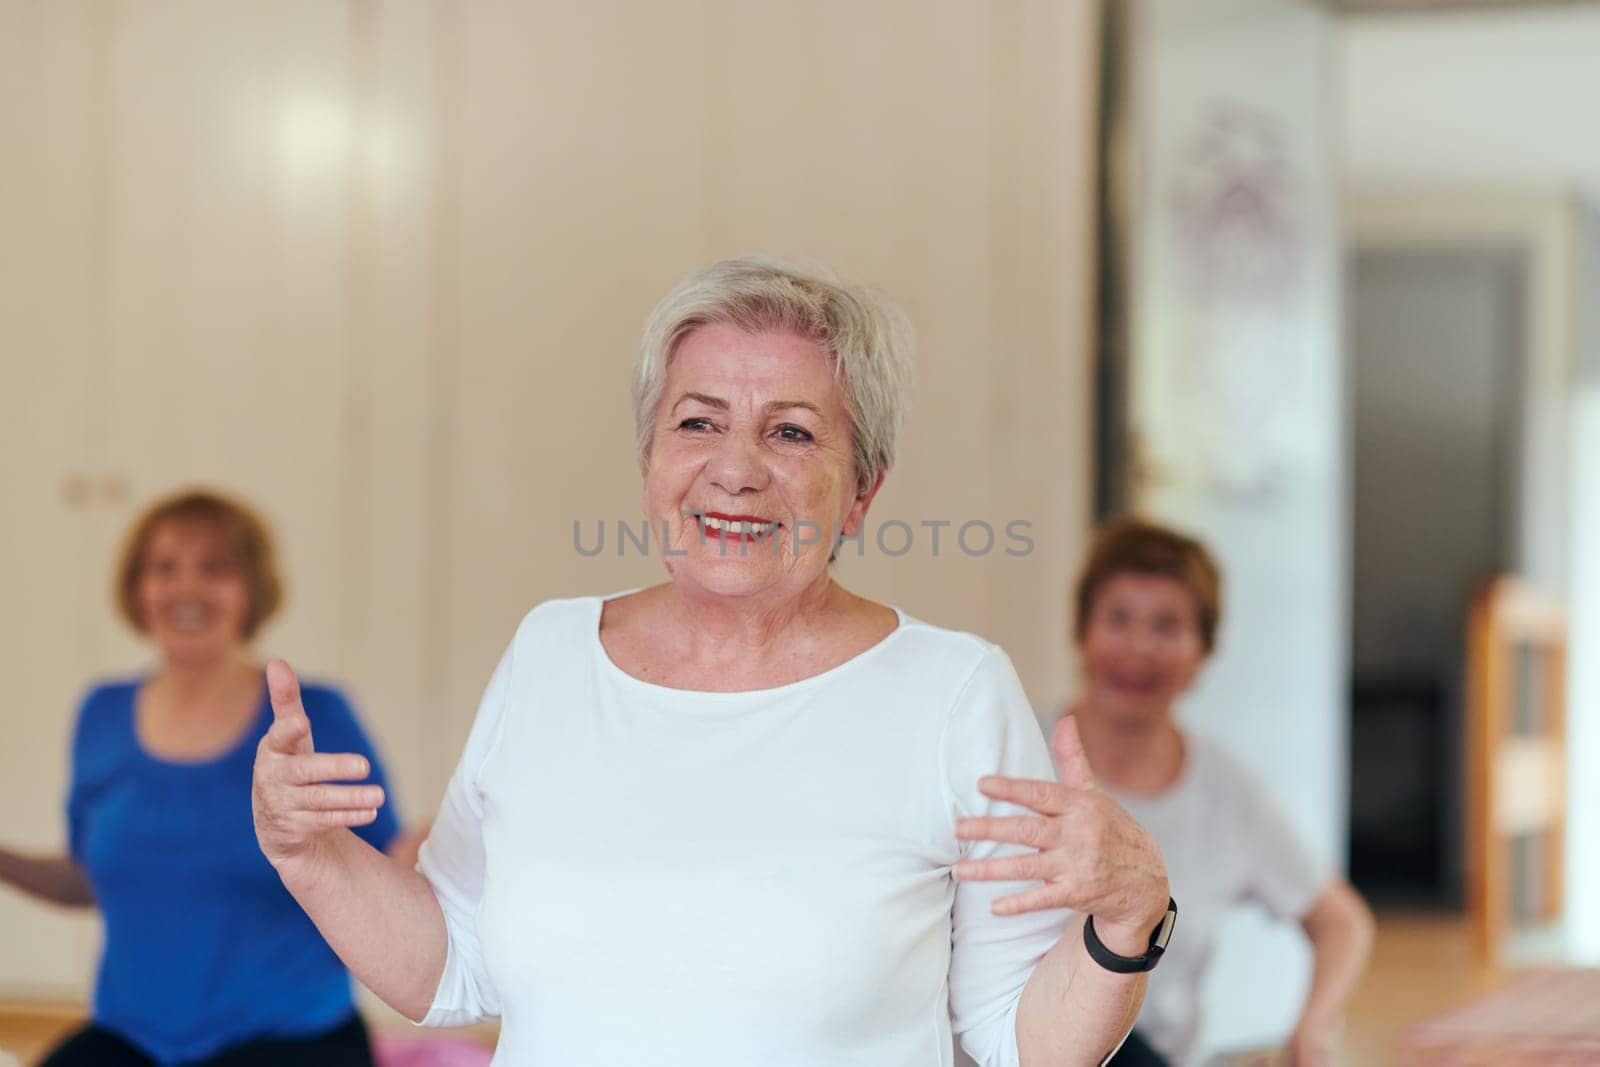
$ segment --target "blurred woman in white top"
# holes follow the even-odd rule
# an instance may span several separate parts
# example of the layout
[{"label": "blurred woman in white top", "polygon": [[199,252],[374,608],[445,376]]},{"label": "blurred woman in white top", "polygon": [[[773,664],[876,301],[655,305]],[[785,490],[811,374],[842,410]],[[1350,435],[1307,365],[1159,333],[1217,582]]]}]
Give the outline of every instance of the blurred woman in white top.
[{"label": "blurred woman in white top", "polygon": [[1350,885],[1315,862],[1265,787],[1218,743],[1178,724],[1174,711],[1214,648],[1221,612],[1221,575],[1211,555],[1199,542],[1170,529],[1134,518],[1107,523],[1097,535],[1076,587],[1074,631],[1084,689],[1078,701],[1043,718],[1046,729],[1071,730],[1074,723],[1096,780],[1155,837],[1166,860],[1175,896],[1182,903],[1182,938],[1176,938],[1152,979],[1133,1039],[1114,1063],[1133,1062],[1133,1051],[1145,1042],[1172,1064],[1193,1064],[1201,987],[1218,926],[1229,908],[1249,903],[1304,930],[1315,958],[1310,987],[1286,1051],[1293,1065],[1325,1064],[1343,1005],[1366,961],[1374,928],[1368,909]]},{"label": "blurred woman in white top", "polygon": [[[837,537],[857,535],[893,461],[909,367],[898,319],[866,291],[771,260],[729,260],[699,271],[666,297],[647,322],[633,394],[644,506],[668,579],[647,590],[546,602],[528,613],[495,671],[416,872],[392,863],[345,829],[372,817],[376,798],[336,782],[352,771],[341,755],[315,753],[287,665],[271,668],[277,724],[259,752],[254,799],[260,846],[338,953],[367,985],[406,1016],[434,1026],[502,1018],[497,1063],[600,1067],[642,1063],[702,1067],[922,1067],[953,1062],[952,1031],[981,1065],[1095,1064],[1122,1040],[1140,1004],[1144,979],[1103,970],[1084,949],[1083,915],[1114,954],[1144,954],[1169,905],[1165,871],[1151,839],[1094,784],[1070,736],[1060,746],[1060,781],[1006,654],[973,635],[937,628],[845,590],[830,568]],[[529,407],[563,402],[558,381]],[[530,472],[564,458],[530,456]]]}]

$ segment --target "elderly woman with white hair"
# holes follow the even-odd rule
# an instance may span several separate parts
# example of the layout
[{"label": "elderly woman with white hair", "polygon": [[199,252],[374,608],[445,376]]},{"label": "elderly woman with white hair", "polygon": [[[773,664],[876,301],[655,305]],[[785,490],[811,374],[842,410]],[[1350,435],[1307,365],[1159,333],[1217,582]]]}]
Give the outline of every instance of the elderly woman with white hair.
[{"label": "elderly woman with white hair", "polygon": [[317,753],[287,664],[269,667],[276,722],[258,752],[254,788],[256,833],[266,857],[348,967],[392,1007],[427,1026],[503,1020],[496,1063],[569,1066],[950,1065],[953,1032],[979,1064],[1040,1066],[1099,1063],[1126,1035],[1174,920],[1164,865],[1151,839],[1095,785],[1070,730],[1057,739],[1060,781],[1013,667],[1001,649],[973,635],[939,628],[845,590],[829,567],[837,538],[856,536],[892,462],[910,366],[895,314],[864,291],[778,262],[747,259],[720,262],[690,277],[660,303],[647,324],[634,388],[644,504],[652,531],[662,532],[667,581],[642,591],[544,602],[526,615],[494,673],[416,870],[405,869],[352,834],[383,804],[380,788],[355,783],[367,770],[358,756]]}]

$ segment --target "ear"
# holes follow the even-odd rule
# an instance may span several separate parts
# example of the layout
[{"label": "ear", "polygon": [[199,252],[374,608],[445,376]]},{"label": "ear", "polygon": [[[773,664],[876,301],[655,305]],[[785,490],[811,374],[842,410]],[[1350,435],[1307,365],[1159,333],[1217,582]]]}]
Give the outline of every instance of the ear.
[{"label": "ear", "polygon": [[841,525],[842,534],[853,537],[862,527],[868,510],[884,481],[888,470],[880,472],[870,486],[864,491],[857,494]]}]

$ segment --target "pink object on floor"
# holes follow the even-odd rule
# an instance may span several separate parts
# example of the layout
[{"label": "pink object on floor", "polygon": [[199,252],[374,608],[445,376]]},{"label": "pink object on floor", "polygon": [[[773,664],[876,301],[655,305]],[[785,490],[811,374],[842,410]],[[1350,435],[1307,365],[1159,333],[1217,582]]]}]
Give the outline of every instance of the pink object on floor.
[{"label": "pink object on floor", "polygon": [[1600,969],[1540,969],[1516,973],[1502,988],[1412,1027],[1404,1036],[1401,1047],[1405,1064],[1444,1067],[1546,1067],[1600,1064]]},{"label": "pink object on floor", "polygon": [[463,1038],[441,1037],[412,1037],[377,1034],[372,1040],[377,1067],[488,1067],[492,1059],[492,1051],[479,1044]]}]

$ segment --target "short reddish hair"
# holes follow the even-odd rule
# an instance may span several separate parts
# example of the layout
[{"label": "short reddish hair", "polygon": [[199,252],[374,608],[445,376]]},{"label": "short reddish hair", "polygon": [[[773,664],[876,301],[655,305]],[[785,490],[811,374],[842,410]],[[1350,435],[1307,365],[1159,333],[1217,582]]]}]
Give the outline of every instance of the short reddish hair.
[{"label": "short reddish hair", "polygon": [[282,602],[283,588],[276,561],[274,542],[268,526],[253,509],[239,501],[213,491],[192,488],[158,500],[141,514],[126,536],[116,572],[113,594],[120,613],[133,629],[142,634],[148,631],[137,604],[138,583],[153,534],[163,523],[172,522],[209,526],[221,536],[230,557],[242,573],[248,592],[248,607],[243,636],[247,641],[277,611]]},{"label": "short reddish hair", "polygon": [[1077,583],[1075,635],[1080,643],[1084,638],[1095,599],[1107,582],[1119,574],[1129,573],[1170,578],[1182,584],[1194,597],[1198,629],[1207,654],[1214,648],[1221,612],[1221,572],[1213,556],[1200,541],[1158,524],[1136,517],[1123,517],[1104,524],[1097,533]]}]

